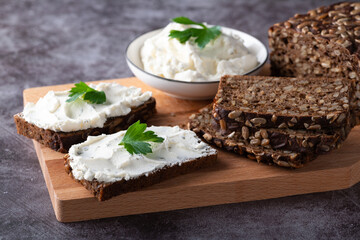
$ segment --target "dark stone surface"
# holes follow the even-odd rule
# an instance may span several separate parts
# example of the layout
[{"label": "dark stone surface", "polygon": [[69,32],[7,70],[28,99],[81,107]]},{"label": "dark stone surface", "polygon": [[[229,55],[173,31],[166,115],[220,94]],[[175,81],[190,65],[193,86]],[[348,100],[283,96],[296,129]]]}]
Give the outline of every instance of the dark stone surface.
[{"label": "dark stone surface", "polygon": [[313,0],[291,1],[245,1],[196,1],[192,0],[178,1],[149,1],[145,0],[125,1],[75,1],[36,1],[2,0],[0,10],[0,174],[0,239],[87,239],[92,238],[119,239],[187,239],[191,238],[206,239],[360,239],[360,183],[346,190],[243,203],[123,217],[68,224],[59,223],[55,218],[49,197],[36,155],[31,141],[17,134],[11,115],[22,110],[22,92],[25,88],[74,82],[125,77],[132,76],[125,63],[124,52],[129,41],[139,34],[166,25],[170,18],[182,15],[195,19],[242,30],[256,36],[267,44],[267,28],[274,23],[284,20],[298,12],[304,12],[317,6],[328,4],[335,1],[317,1]]}]

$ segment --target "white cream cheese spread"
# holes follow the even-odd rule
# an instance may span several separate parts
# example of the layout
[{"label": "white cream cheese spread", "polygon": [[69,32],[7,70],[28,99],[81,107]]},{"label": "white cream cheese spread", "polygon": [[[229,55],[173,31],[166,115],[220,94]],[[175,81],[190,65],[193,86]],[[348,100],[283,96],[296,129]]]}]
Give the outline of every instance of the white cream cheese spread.
[{"label": "white cream cheese spread", "polygon": [[150,91],[142,93],[140,88],[132,87],[126,87],[116,83],[101,83],[97,85],[90,84],[91,87],[99,91],[105,91],[107,101],[103,104],[94,104],[78,99],[73,102],[66,102],[70,91],[60,91],[58,92],[50,91],[43,97],[39,99],[37,103],[28,103],[25,107],[23,112],[24,118],[26,121],[44,129],[49,129],[56,132],[60,131],[64,132],[68,132],[98,127],[103,127],[108,117],[115,117],[127,115],[131,111],[131,107],[136,107],[147,101],[152,95]]},{"label": "white cream cheese spread", "polygon": [[169,38],[170,30],[177,30],[181,31],[194,26],[190,25],[184,25],[176,23],[170,23],[158,34],[146,40],[141,50],[141,58],[145,71],[166,78],[191,82],[208,81],[219,81],[220,77],[227,74],[232,75],[240,75],[245,73],[256,67],[258,63],[256,56],[251,54],[245,46],[241,38],[234,36],[227,35],[223,33],[217,38],[209,43],[202,49],[197,46],[192,39],[182,44],[176,38]]},{"label": "white cream cheese spread", "polygon": [[72,146],[69,151],[71,168],[74,177],[79,180],[84,179],[90,181],[95,179],[100,182],[112,182],[119,181],[123,179],[127,180],[144,175],[148,176],[148,174],[164,167],[178,165],[193,159],[215,154],[216,150],[200,140],[194,132],[182,129],[177,126],[173,127],[157,127],[153,126],[146,129],[153,131],[160,137],[164,138],[163,143],[150,143],[153,152],[146,155],[138,154],[131,155],[123,146],[119,144],[124,136],[126,131],[122,131],[109,135],[89,136],[85,142],[78,144]]}]

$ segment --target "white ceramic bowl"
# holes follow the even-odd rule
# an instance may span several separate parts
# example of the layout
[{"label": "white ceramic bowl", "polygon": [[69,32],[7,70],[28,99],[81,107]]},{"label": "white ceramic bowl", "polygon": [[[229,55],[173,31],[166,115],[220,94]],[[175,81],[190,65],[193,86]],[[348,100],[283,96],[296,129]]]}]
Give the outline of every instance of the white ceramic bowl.
[{"label": "white ceramic bowl", "polygon": [[[178,98],[195,100],[210,99],[214,97],[217,91],[219,81],[205,82],[191,82],[169,79],[155,75],[151,73],[144,71],[140,55],[140,51],[143,45],[145,40],[159,33],[163,29],[159,29],[144,34],[133,40],[128,46],[126,50],[126,58],[128,66],[135,76],[146,84],[164,92],[169,95]],[[244,74],[245,75],[255,75],[259,73],[267,60],[268,56],[268,52],[264,44],[254,37],[246,33],[236,30],[224,27],[220,27],[223,33],[229,35],[238,36],[244,40],[244,44],[250,52],[256,56],[259,64],[255,68]]]}]

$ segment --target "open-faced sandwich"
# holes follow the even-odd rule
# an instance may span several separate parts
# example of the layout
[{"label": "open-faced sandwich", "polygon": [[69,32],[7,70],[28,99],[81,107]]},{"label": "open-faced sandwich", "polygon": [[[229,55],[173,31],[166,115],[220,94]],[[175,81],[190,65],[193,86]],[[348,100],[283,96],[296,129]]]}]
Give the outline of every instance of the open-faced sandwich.
[{"label": "open-faced sandwich", "polygon": [[142,124],[138,121],[129,127],[127,131],[122,131],[109,135],[103,134],[99,136],[89,136],[85,142],[74,145],[70,148],[69,152],[65,157],[65,170],[71,177],[82,184],[85,188],[89,190],[101,201],[106,200],[117,195],[132,191],[138,190],[142,188],[185,173],[208,166],[214,163],[217,157],[217,151],[199,139],[193,131],[181,129],[177,126],[173,127],[163,126],[153,126],[147,128],[147,124]]},{"label": "open-faced sandwich", "polygon": [[35,103],[28,103],[25,107],[23,112],[15,115],[14,118],[18,133],[27,137],[34,139],[47,147],[60,152],[67,152],[72,145],[85,141],[88,136],[113,133],[127,128],[133,123],[138,120],[144,121],[150,117],[155,111],[155,100],[149,91],[142,93],[140,88],[132,87],[126,87],[116,83],[100,83],[96,85],[89,85],[81,82],[69,91],[49,92]]}]

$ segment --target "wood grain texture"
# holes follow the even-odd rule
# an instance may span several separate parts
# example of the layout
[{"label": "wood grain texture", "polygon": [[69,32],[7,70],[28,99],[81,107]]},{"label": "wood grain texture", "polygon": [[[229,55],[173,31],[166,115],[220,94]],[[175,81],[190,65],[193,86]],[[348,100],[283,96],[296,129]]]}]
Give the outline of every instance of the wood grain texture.
[{"label": "wood grain texture", "polygon": [[[219,151],[218,161],[215,166],[171,179],[142,190],[118,196],[104,202],[100,202],[83,187],[71,179],[65,172],[63,163],[62,154],[42,146],[34,141],[35,147],[57,219],[62,222],[68,222],[135,214],[164,211],[239,202],[265,199],[348,188],[360,181],[360,127],[356,127],[350,134],[342,148],[321,156],[301,169],[291,170],[278,167],[264,165],[229,152]],[[152,91],[157,101],[157,114],[147,122],[154,125],[168,125],[185,124],[189,115],[210,102],[208,101],[189,101],[172,98],[144,84],[136,78],[125,78],[127,79],[107,80],[117,82],[127,86],[135,86]],[[24,103],[36,101],[50,90],[62,90],[69,89],[73,84],[28,89],[24,91]]]}]

